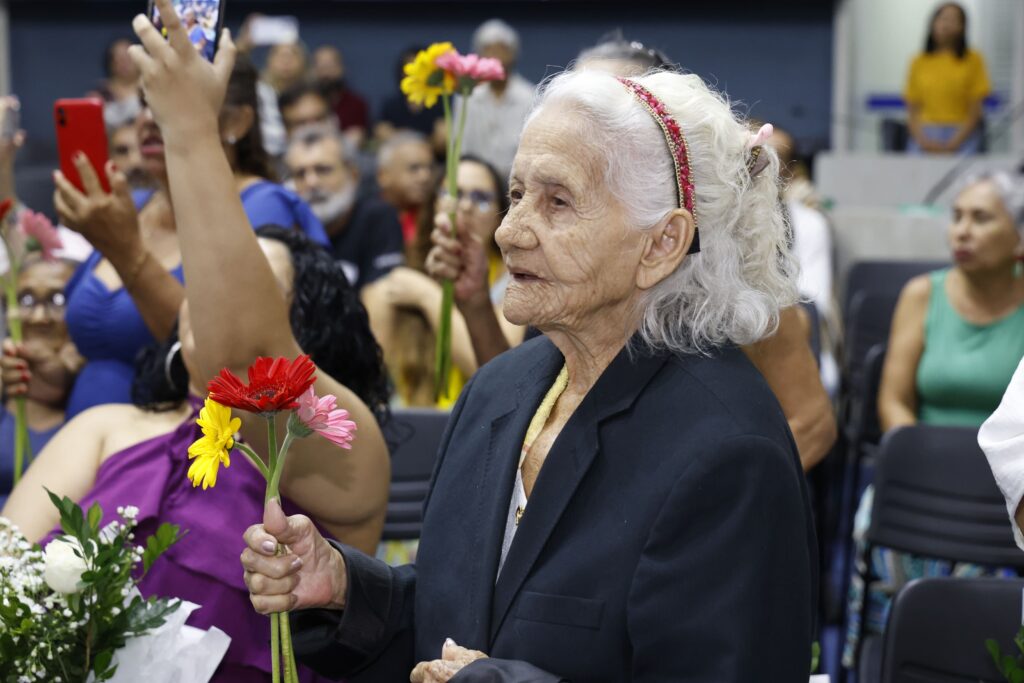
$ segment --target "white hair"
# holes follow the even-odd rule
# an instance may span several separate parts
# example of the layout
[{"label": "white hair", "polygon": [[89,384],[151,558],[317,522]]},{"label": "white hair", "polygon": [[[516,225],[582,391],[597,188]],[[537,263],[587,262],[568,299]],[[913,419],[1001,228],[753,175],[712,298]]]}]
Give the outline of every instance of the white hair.
[{"label": "white hair", "polygon": [[[749,127],[734,114],[726,100],[695,75],[660,71],[635,79],[660,99],[683,130],[688,149],[701,252],[686,257],[676,271],[645,294],[641,304],[640,336],[651,346],[683,353],[703,353],[727,344],[747,345],[775,332],[781,309],[797,302],[796,267],[788,246],[788,230],[779,200],[778,157],[766,146],[760,153],[769,157],[769,165],[752,180],[747,171]],[[634,228],[651,229],[679,206],[674,167],[664,134],[647,109],[612,75],[595,71],[566,72],[547,81],[526,125],[548,107],[567,107],[583,116],[586,142],[606,156],[605,181],[611,194],[623,205]]]},{"label": "white hair", "polygon": [[429,147],[430,145],[428,138],[420,132],[412,130],[399,130],[386,140],[380,147],[378,151],[376,160],[378,168],[385,168],[391,164],[397,150],[402,147],[412,144],[422,145]]},{"label": "white hair", "polygon": [[517,55],[519,54],[520,44],[519,36],[516,30],[503,20],[495,18],[487,21],[480,25],[475,31],[472,38],[473,52],[480,53],[485,46],[499,44],[507,46]]},{"label": "white hair", "polygon": [[958,186],[955,195],[957,196],[969,187],[979,183],[986,182],[991,184],[999,196],[1005,208],[1010,215],[1018,232],[1024,238],[1024,177],[1016,173],[1000,170],[985,170],[968,175]]}]

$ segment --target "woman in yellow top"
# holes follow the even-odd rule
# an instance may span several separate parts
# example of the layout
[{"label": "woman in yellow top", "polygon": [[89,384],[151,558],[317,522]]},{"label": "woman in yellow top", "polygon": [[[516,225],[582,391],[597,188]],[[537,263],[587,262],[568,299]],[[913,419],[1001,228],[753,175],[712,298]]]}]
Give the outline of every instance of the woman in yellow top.
[{"label": "woman in yellow top", "polygon": [[981,120],[983,99],[990,93],[991,87],[984,61],[980,53],[967,47],[966,31],[967,19],[964,9],[956,3],[945,3],[938,7],[932,18],[924,52],[918,55],[911,64],[905,94],[909,115],[910,141],[908,147],[909,153],[975,153],[979,151],[981,140],[979,125]]}]

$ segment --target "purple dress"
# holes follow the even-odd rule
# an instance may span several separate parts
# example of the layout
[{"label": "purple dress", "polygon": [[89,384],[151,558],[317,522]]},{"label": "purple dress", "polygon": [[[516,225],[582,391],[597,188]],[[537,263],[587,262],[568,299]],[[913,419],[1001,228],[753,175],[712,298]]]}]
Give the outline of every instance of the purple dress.
[{"label": "purple dress", "polygon": [[[204,629],[216,626],[232,637],[230,646],[212,681],[223,683],[270,682],[270,619],[253,611],[243,579],[239,556],[244,549],[243,534],[248,527],[262,519],[265,480],[240,452],[232,451],[230,468],[220,471],[216,486],[205,491],[192,486],[186,475],[190,462],[187,457],[188,446],[202,435],[195,421],[198,403],[193,399],[193,414],[172,432],[136,444],[108,458],[99,468],[93,489],[79,502],[84,510],[97,501],[104,510],[104,524],[116,518],[116,507],[134,505],[139,508],[136,542],[141,544],[163,522],[175,523],[188,533],[156,561],[139,587],[144,596],[178,597],[202,606],[190,615],[187,624]],[[300,665],[300,680],[304,683],[327,681]],[[285,498],[282,509],[290,515],[303,512]],[[59,530],[44,539],[44,546]]]}]

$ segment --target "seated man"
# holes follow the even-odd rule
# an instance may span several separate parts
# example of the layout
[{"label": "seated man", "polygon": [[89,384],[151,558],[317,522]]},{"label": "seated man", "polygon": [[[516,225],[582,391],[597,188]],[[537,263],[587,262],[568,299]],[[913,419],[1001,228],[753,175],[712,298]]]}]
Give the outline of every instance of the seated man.
[{"label": "seated man", "polygon": [[411,131],[403,131],[395,134],[380,147],[377,159],[377,179],[382,198],[398,210],[401,222],[403,238],[406,244],[410,243],[415,235],[420,211],[429,198],[433,190],[434,168],[432,148],[426,137],[419,133]]},{"label": "seated man", "polygon": [[358,193],[359,175],[355,152],[350,144],[334,126],[314,125],[295,130],[286,153],[285,160],[295,189],[309,205],[323,224],[331,243],[330,249],[336,260],[340,262],[351,284],[360,289],[378,279],[403,262],[403,249],[401,229],[396,210],[380,200]]}]

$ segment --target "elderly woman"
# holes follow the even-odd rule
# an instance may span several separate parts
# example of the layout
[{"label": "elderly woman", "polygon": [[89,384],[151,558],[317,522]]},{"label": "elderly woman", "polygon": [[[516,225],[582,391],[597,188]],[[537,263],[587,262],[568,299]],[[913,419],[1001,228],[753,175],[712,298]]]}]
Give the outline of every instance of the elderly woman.
[{"label": "elderly woman", "polygon": [[[661,73],[626,82],[597,72],[555,78],[527,124],[511,177],[511,208],[496,236],[512,278],[503,311],[513,323],[534,325],[546,333],[489,363],[468,383],[450,418],[425,516],[417,565],[392,568],[344,545],[331,545],[304,516],[285,517],[276,501],[268,503],[263,524],[249,528],[241,563],[257,611],[310,610],[296,613],[296,646],[305,662],[332,678],[359,673],[372,680],[519,680],[740,682],[802,680],[810,666],[816,584],[814,539],[803,476],[783,414],[763,379],[735,346],[769,334],[781,308],[796,298],[784,257],[785,228],[778,206],[774,155],[767,171],[751,178],[747,130],[697,77]],[[165,127],[172,184],[192,198],[181,220],[197,232],[207,210],[221,220],[243,220],[220,207],[230,170],[212,157],[217,135],[213,120],[234,49],[226,35],[214,66],[191,54],[176,22],[167,44],[141,16],[135,23],[150,58],[137,49],[148,99]],[[277,538],[291,550],[280,558],[265,550]]]}]

